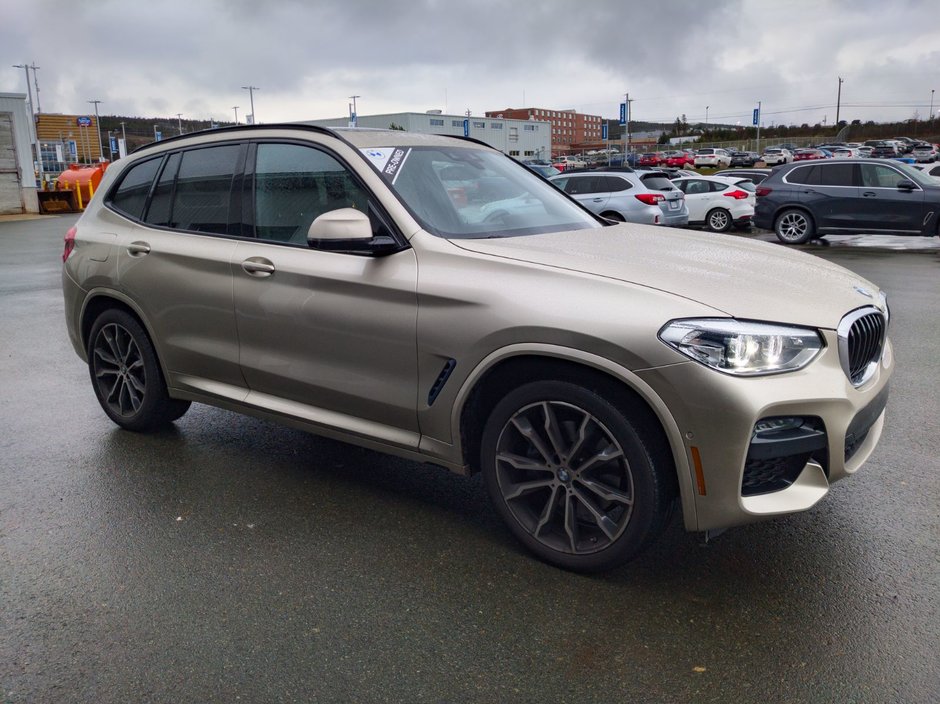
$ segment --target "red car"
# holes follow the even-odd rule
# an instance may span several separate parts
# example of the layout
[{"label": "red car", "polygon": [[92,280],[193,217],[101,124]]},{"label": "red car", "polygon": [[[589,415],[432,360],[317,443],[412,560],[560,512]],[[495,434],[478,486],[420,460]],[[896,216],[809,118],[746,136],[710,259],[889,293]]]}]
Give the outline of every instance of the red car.
[{"label": "red car", "polygon": [[794,155],[794,161],[805,160],[823,159],[827,158],[826,154],[820,150],[816,149],[797,149]]},{"label": "red car", "polygon": [[675,151],[667,154],[665,165],[669,167],[683,168],[686,164],[690,165],[694,165],[694,158],[692,154],[684,151]]},{"label": "red car", "polygon": [[658,153],[648,153],[640,155],[639,164],[641,166],[661,166],[665,161],[662,154]]}]

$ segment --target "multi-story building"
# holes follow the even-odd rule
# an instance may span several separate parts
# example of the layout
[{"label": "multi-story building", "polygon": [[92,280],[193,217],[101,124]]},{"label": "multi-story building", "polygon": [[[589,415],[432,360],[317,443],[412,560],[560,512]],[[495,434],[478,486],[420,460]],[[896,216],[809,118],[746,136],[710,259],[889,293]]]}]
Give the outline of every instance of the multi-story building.
[{"label": "multi-story building", "polygon": [[551,152],[555,156],[597,147],[603,146],[602,133],[603,119],[599,116],[579,113],[572,109],[564,110],[552,110],[541,108],[526,107],[528,108],[508,108],[484,113],[488,117],[549,122],[551,131]]},{"label": "multi-story building", "polygon": [[[550,126],[544,122],[525,119],[501,119],[489,117],[444,114],[438,110],[424,113],[413,112],[371,115],[358,115],[357,126],[365,128],[402,129],[411,132],[473,137],[482,141],[512,157],[522,160],[549,158]],[[336,118],[306,121],[307,124],[329,127],[346,127],[349,123],[349,118]]]}]

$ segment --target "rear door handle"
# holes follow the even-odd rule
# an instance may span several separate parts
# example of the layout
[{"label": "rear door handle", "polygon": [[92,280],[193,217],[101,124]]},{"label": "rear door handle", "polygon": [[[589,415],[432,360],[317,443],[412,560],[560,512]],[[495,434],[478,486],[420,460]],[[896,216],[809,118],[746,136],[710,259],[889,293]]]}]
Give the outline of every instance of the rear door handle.
[{"label": "rear door handle", "polygon": [[862,193],[863,197],[870,197],[868,198],[876,197],[876,193],[871,191],[867,191]]},{"label": "rear door handle", "polygon": [[131,257],[143,257],[151,251],[150,245],[148,243],[140,241],[131,242],[127,247],[127,251]]},{"label": "rear door handle", "polygon": [[257,277],[267,277],[275,272],[275,267],[272,262],[262,257],[253,257],[243,261],[241,265],[244,271],[250,275]]},{"label": "rear door handle", "polygon": [[592,201],[598,203],[603,201],[603,199],[601,198],[593,198]]}]

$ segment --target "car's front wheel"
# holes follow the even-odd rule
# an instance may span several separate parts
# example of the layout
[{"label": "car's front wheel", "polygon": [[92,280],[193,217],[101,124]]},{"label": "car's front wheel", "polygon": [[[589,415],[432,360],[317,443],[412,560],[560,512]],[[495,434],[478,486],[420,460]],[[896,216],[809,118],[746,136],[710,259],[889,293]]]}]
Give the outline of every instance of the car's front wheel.
[{"label": "car's front wheel", "polygon": [[731,227],[733,222],[730,212],[722,208],[716,208],[708,212],[706,219],[706,226],[711,230],[718,232],[727,232]]},{"label": "car's front wheel", "polygon": [[780,241],[786,244],[802,244],[812,239],[815,234],[815,227],[812,219],[805,211],[797,209],[788,209],[780,213],[775,222],[774,229],[776,235]]},{"label": "car's front wheel", "polygon": [[91,380],[98,400],[106,414],[117,424],[126,429],[136,431],[148,430],[167,424],[180,417],[190,408],[190,402],[170,398],[153,346],[145,330],[133,316],[121,309],[110,309],[99,315],[92,327],[87,350]]},{"label": "car's front wheel", "polygon": [[607,570],[628,561],[659,533],[667,520],[672,499],[661,461],[648,447],[630,413],[608,402],[596,392],[567,381],[536,381],[524,385],[507,394],[495,407],[485,425],[481,447],[481,461],[487,489],[495,507],[514,535],[539,558],[563,568],[579,571]]}]

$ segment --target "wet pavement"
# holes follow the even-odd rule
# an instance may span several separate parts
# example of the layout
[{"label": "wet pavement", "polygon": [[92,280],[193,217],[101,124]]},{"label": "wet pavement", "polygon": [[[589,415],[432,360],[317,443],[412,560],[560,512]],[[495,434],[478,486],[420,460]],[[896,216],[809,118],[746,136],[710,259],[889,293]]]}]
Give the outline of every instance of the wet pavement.
[{"label": "wet pavement", "polygon": [[837,484],[819,506],[807,513],[731,530],[707,544],[674,522],[658,544],[632,563],[606,576],[580,577],[539,563],[519,548],[488,506],[480,482],[204,406],[196,406],[169,431],[143,436],[116,429],[97,406],[86,371],[66,338],[59,285],[61,238],[75,216],[0,224],[0,702],[879,702],[940,702],[940,463],[935,442],[940,426],[940,256],[934,251],[838,246],[807,247],[885,287],[890,295],[897,364],[885,433],[875,454],[858,475]]}]

